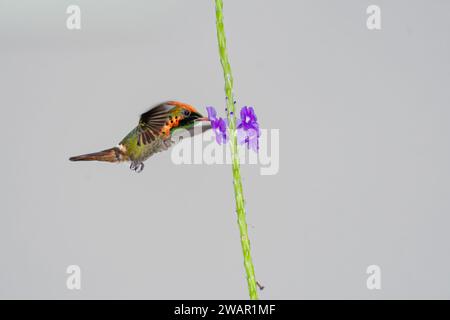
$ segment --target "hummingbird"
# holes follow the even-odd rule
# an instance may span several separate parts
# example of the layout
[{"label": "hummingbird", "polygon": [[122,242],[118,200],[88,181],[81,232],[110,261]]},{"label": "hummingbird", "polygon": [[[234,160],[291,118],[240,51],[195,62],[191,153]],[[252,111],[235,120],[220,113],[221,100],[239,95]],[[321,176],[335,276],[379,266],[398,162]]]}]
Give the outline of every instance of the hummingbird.
[{"label": "hummingbird", "polygon": [[[188,104],[176,101],[166,101],[156,105],[141,115],[137,126],[133,129],[119,142],[117,146],[97,152],[70,157],[69,161],[99,161],[115,163],[130,161],[130,169],[136,172],[141,172],[144,168],[144,161],[154,154],[161,151],[167,150],[174,142],[171,138],[181,129],[185,129],[192,133],[195,124],[204,121],[209,121],[208,117],[203,117],[194,107]],[[202,132],[212,127],[208,124],[202,127]]]}]

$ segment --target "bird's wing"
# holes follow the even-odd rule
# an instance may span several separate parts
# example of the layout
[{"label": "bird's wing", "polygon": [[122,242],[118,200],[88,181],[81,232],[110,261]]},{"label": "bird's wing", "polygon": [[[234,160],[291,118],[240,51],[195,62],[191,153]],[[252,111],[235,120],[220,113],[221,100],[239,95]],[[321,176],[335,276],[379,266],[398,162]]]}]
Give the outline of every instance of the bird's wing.
[{"label": "bird's wing", "polygon": [[137,145],[148,144],[154,141],[158,137],[165,134],[161,132],[167,124],[170,118],[170,110],[174,107],[170,105],[165,103],[163,103],[154,107],[141,115],[138,126],[138,136]]}]

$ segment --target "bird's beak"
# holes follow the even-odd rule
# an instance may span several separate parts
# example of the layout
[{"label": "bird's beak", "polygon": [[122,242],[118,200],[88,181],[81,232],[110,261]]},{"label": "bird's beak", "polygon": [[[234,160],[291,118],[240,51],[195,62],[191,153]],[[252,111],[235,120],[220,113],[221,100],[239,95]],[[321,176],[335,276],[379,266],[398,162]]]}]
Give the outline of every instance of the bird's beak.
[{"label": "bird's beak", "polygon": [[193,115],[194,121],[196,122],[211,121],[207,118],[209,117],[205,117],[201,114],[197,112],[196,111]]},{"label": "bird's beak", "polygon": [[207,118],[209,117],[202,117],[195,119],[196,122],[207,121],[211,121]]}]

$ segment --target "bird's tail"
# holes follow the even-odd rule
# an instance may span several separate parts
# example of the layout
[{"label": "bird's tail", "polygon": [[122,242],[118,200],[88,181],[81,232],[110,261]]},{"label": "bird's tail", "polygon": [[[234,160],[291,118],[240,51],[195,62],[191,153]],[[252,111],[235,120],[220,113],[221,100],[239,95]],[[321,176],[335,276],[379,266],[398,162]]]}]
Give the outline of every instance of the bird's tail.
[{"label": "bird's tail", "polygon": [[121,151],[118,147],[115,147],[108,149],[98,152],[87,154],[75,156],[69,158],[70,161],[94,161],[115,162],[119,162],[123,160],[123,155]]}]

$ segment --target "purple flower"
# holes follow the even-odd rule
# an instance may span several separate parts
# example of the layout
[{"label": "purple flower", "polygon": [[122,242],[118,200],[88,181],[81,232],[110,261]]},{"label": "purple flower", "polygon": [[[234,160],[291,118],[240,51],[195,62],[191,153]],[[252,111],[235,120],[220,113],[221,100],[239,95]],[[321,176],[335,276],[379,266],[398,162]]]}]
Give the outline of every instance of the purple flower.
[{"label": "purple flower", "polygon": [[238,136],[238,140],[239,144],[246,144],[248,148],[254,150],[256,153],[259,149],[259,142],[258,138],[260,137],[260,130],[256,115],[254,111],[253,107],[244,106],[241,110],[240,114],[240,118],[237,123]]},{"label": "purple flower", "polygon": [[216,140],[218,144],[223,144],[227,143],[228,139],[227,130],[227,124],[223,118],[217,118],[217,113],[214,107],[208,106],[210,107],[206,107],[211,126],[214,131],[216,136]]},{"label": "purple flower", "polygon": [[[242,145],[245,144],[250,149],[256,152],[259,150],[259,138],[261,133],[253,107],[244,106],[240,112],[240,119],[237,120],[237,133],[238,143]],[[217,117],[217,113],[214,107],[207,107],[208,117],[211,123],[211,126],[215,133],[217,143],[224,144],[228,142],[227,125],[226,120],[220,117]]]}]

